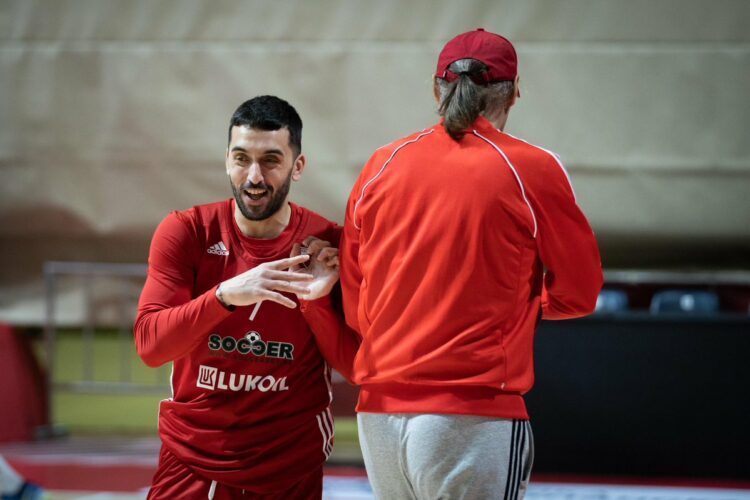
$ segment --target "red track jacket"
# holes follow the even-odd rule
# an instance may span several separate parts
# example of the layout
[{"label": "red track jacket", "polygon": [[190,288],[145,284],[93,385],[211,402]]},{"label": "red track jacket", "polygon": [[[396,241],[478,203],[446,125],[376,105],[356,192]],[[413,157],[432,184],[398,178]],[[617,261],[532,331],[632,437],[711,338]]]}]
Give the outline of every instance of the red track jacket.
[{"label": "red track jacket", "polygon": [[357,411],[445,413],[528,419],[522,395],[533,386],[533,339],[538,320],[575,318],[592,312],[602,283],[600,256],[592,230],[578,206],[567,174],[554,154],[495,129],[490,122],[480,116],[459,143],[449,137],[440,123],[377,150],[366,164],[349,197],[341,249],[341,277],[347,323],[364,337],[354,366],[354,381],[362,386]]}]

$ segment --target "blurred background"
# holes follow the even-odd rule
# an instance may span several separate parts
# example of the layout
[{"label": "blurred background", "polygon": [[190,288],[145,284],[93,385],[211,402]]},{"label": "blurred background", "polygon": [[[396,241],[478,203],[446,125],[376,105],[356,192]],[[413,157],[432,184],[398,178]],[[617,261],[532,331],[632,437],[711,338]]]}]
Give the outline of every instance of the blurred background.
[{"label": "blurred background", "polygon": [[[743,0],[433,0],[210,1],[206,0],[1,0],[0,5],[0,324],[0,377],[0,453],[40,481],[59,488],[85,489],[91,485],[68,484],[76,472],[38,468],[52,453],[69,466],[74,455],[114,450],[116,456],[134,456],[144,471],[138,478],[146,487],[155,462],[157,401],[168,396],[169,367],[147,370],[133,352],[131,329],[153,229],[167,213],[231,196],[223,165],[229,117],[240,102],[260,94],[276,94],[296,106],[304,121],[303,148],[309,163],[301,181],[293,186],[291,199],[340,223],[350,189],[362,165],[376,148],[438,121],[430,85],[438,52],[455,34],[481,27],[507,36],[518,48],[521,98],[512,111],[505,131],[558,153],[569,172],[579,201],[599,239],[607,281],[596,316],[575,322],[542,323],[537,339],[537,385],[528,396],[537,442],[536,476],[542,482],[560,477],[695,478],[749,487],[750,369],[744,355],[750,348],[750,2]],[[337,384],[338,442],[334,462],[359,467],[353,409],[357,389]]]}]

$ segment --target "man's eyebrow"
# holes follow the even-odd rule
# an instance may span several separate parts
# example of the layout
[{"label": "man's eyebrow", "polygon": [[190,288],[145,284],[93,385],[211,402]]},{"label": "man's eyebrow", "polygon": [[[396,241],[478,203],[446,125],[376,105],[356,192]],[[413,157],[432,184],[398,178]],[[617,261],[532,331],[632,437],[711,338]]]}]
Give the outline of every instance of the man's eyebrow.
[{"label": "man's eyebrow", "polygon": [[270,149],[265,151],[264,150],[263,154],[268,155],[276,154],[277,155],[283,156],[284,154],[284,152],[282,150],[278,149]]},{"label": "man's eyebrow", "polygon": [[[263,151],[264,156],[265,155],[274,155],[272,154],[283,156],[284,154],[283,150],[277,149],[270,149]],[[240,152],[247,153],[247,150],[239,146],[235,146],[229,151],[232,152],[238,151]]]}]

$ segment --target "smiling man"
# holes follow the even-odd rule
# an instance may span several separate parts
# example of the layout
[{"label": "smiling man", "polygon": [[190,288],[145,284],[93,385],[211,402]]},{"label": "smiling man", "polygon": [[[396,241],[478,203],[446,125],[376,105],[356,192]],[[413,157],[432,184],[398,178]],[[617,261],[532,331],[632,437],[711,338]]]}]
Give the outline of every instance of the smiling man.
[{"label": "smiling man", "polygon": [[225,164],[234,198],[170,214],[157,228],[151,245],[148,277],[141,297],[134,331],[138,353],[150,367],[172,362],[172,398],[160,402],[159,431],[163,444],[149,499],[206,498],[320,499],[322,495],[322,466],[331,451],[333,440],[329,364],[349,378],[359,338],[344,329],[340,314],[333,310],[328,294],[338,279],[338,251],[325,243],[338,241],[339,229],[334,223],[287,200],[291,182],[299,180],[307,163],[301,151],[302,121],[293,106],[274,96],[260,96],[243,103],[231,118]]}]

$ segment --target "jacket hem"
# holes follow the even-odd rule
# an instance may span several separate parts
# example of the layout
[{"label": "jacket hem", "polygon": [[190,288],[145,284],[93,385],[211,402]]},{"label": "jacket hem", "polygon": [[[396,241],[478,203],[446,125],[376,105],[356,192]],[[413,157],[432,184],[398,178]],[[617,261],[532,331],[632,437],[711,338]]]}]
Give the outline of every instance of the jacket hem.
[{"label": "jacket hem", "polygon": [[527,420],[529,417],[523,397],[520,393],[507,392],[487,386],[462,386],[428,385],[401,383],[388,383],[386,384],[366,384],[361,386],[359,398],[356,411],[370,413],[420,413],[453,414]]}]

